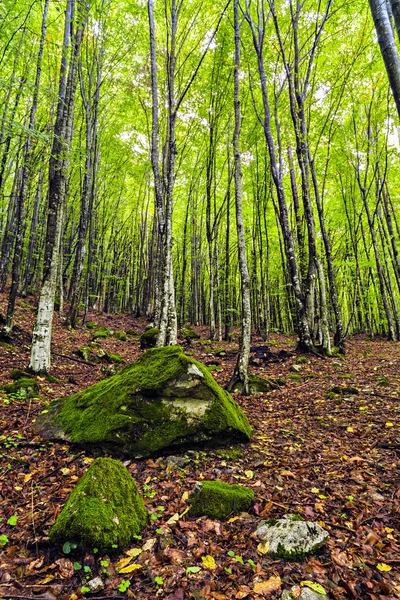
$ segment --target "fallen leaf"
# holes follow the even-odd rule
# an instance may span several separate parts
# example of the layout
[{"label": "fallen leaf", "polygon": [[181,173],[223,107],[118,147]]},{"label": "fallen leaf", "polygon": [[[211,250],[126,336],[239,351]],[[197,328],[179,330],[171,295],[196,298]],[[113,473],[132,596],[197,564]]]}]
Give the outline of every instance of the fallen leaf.
[{"label": "fallen leaf", "polygon": [[259,543],[257,547],[257,552],[262,555],[266,555],[269,551],[269,543],[268,541],[264,541],[264,542]]},{"label": "fallen leaf", "polygon": [[392,570],[392,568],[390,565],[383,563],[378,563],[377,565],[377,569],[382,572],[388,572]]},{"label": "fallen leaf", "polygon": [[211,555],[207,555],[202,557],[202,561],[205,567],[210,570],[215,570],[217,567],[215,560]]},{"label": "fallen leaf", "polygon": [[282,582],[280,576],[271,576],[267,581],[261,582],[255,584],[253,590],[255,593],[266,596],[270,595],[270,593],[277,591],[281,588]]},{"label": "fallen leaf", "polygon": [[143,565],[139,564],[133,563],[123,568],[118,572],[122,573],[131,573],[143,567],[141,566]]},{"label": "fallen leaf", "polygon": [[61,577],[64,579],[71,578],[74,573],[74,569],[73,564],[69,559],[65,558],[61,558],[54,563],[58,566]]},{"label": "fallen leaf", "polygon": [[306,587],[319,594],[326,595],[327,593],[324,587],[318,583],[309,580],[305,580],[300,582],[300,586],[302,587]]}]

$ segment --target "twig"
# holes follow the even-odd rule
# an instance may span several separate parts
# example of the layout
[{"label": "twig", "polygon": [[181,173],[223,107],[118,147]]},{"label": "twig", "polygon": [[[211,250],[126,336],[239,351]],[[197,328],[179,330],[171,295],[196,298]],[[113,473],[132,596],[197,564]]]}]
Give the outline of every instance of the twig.
[{"label": "twig", "polygon": [[59,353],[53,351],[52,354],[59,357],[65,358],[69,360],[83,364],[87,366],[95,367],[96,365],[92,363],[73,357]]},{"label": "twig", "polygon": [[86,454],[83,450],[82,452],[79,453],[74,457],[65,463],[62,464],[47,474],[38,479],[37,482],[38,483],[48,478],[57,472],[62,468],[65,468],[65,466],[70,464],[80,457]]}]

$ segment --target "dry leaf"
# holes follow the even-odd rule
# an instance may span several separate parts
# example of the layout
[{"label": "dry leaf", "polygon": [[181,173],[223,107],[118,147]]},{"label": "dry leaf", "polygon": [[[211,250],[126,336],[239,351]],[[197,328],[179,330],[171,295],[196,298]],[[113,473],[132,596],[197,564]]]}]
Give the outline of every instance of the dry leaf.
[{"label": "dry leaf", "polygon": [[134,564],[130,564],[130,565],[123,568],[118,572],[122,573],[131,573],[143,567],[142,566],[141,564],[132,563]]},{"label": "dry leaf", "polygon": [[71,578],[74,573],[73,563],[68,559],[66,558],[62,558],[54,562],[58,566],[61,577],[64,579]]},{"label": "dry leaf", "polygon": [[256,583],[254,586],[253,591],[258,594],[265,596],[269,596],[273,592],[278,591],[281,587],[282,583],[281,579],[279,575],[275,576],[271,576],[267,581]]}]

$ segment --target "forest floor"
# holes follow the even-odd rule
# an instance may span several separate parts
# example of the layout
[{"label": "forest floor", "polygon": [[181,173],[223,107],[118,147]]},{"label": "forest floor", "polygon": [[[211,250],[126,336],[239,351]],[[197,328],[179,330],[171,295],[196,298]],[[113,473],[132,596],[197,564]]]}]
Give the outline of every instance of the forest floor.
[{"label": "forest floor", "polygon": [[[248,397],[235,396],[254,429],[252,441],[233,452],[215,450],[180,452],[190,459],[184,469],[167,468],[165,459],[131,460],[127,466],[145,499],[150,518],[141,538],[123,553],[100,555],[94,551],[63,553],[62,548],[49,546],[47,535],[71,490],[90,464],[92,457],[65,443],[42,442],[34,433],[32,423],[47,401],[73,393],[104,377],[100,365],[90,365],[78,357],[75,350],[92,340],[92,332],[80,328],[69,332],[56,317],[53,336],[53,374],[60,383],[50,383],[38,377],[41,400],[23,400],[0,393],[0,537],[1,548],[0,559],[0,598],[76,599],[81,597],[186,600],[279,598],[284,589],[291,589],[297,598],[303,580],[321,584],[332,599],[357,598],[387,600],[400,598],[400,498],[399,475],[400,423],[400,344],[359,336],[349,339],[346,357],[325,360],[309,355],[302,364],[294,350],[294,338],[273,333],[268,344],[275,356],[260,365],[252,365],[252,373],[286,380],[277,390]],[[295,513],[319,522],[331,535],[321,554],[301,562],[278,561],[258,553],[254,531],[262,518],[280,518],[286,513]],[[237,515],[225,522],[181,516],[187,507],[187,497],[197,480],[218,478],[231,483],[241,483],[255,490],[255,502],[249,513]],[[0,386],[10,382],[11,368],[24,368],[28,363],[34,308],[30,300],[19,300],[13,346],[0,345]],[[208,329],[197,327],[202,339],[189,347],[197,360],[218,365],[213,374],[222,386],[231,378],[238,342],[207,342]],[[114,330],[144,330],[146,322],[128,315],[90,315],[90,320]],[[138,336],[123,342],[112,337],[101,342],[103,349],[120,353],[127,364],[140,354]],[[141,567],[129,574],[118,573],[119,560],[137,555],[132,562]],[[94,594],[87,593],[87,582],[99,575],[105,588]],[[342,395],[328,394],[333,386],[358,388]],[[0,296],[0,312],[5,313],[6,297]],[[215,357],[223,347],[228,356]],[[300,373],[290,370],[300,363]],[[253,343],[262,344],[255,336]]]}]

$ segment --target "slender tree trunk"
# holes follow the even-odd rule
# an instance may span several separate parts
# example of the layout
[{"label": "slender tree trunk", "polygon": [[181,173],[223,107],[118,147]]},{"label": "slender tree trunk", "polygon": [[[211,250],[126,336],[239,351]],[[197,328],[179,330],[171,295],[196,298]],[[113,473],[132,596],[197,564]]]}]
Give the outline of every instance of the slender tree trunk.
[{"label": "slender tree trunk", "polygon": [[240,95],[240,36],[239,13],[239,0],[234,0],[235,57],[234,78],[234,103],[235,125],[233,138],[234,160],[235,199],[236,209],[236,220],[238,243],[238,255],[241,280],[242,318],[240,345],[239,352],[234,374],[228,385],[229,390],[237,389],[238,382],[243,394],[249,394],[249,377],[248,370],[251,340],[251,315],[250,282],[247,261],[245,236],[242,205],[242,177],[240,143],[241,114]]}]

